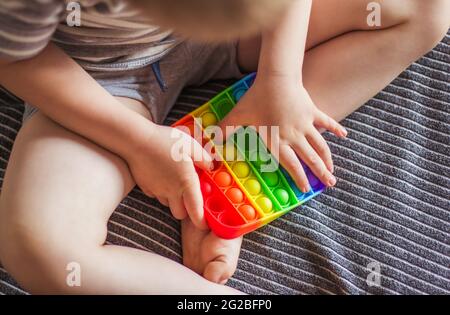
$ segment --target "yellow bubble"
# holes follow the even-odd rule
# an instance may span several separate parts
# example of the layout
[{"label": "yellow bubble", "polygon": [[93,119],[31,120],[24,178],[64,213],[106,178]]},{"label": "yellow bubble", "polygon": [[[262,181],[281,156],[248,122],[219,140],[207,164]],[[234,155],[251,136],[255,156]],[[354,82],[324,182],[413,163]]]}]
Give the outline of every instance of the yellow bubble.
[{"label": "yellow bubble", "polygon": [[272,203],[270,199],[266,197],[259,197],[256,202],[265,213],[269,213],[272,211],[272,207],[273,207]]},{"label": "yellow bubble", "polygon": [[212,125],[216,125],[217,123],[217,119],[215,115],[211,112],[206,112],[201,116],[202,120],[202,124],[204,128],[205,128]]},{"label": "yellow bubble", "polygon": [[233,166],[232,168],[234,173],[235,173],[238,178],[244,178],[250,175],[250,168],[248,164],[245,162],[240,161],[242,162],[240,162],[236,162]]},{"label": "yellow bubble", "polygon": [[237,159],[237,150],[234,145],[230,144],[227,143],[223,148],[223,156],[226,161],[236,161]]},{"label": "yellow bubble", "polygon": [[261,190],[261,186],[259,182],[255,179],[250,179],[246,181],[244,185],[245,189],[252,195],[257,195],[259,194]]}]

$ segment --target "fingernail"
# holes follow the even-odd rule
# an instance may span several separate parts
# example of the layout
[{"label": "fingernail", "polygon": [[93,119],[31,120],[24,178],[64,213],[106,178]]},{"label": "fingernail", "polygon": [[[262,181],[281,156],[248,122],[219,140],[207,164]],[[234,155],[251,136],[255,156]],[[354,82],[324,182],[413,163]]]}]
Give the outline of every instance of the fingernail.
[{"label": "fingernail", "polygon": [[348,134],[348,131],[344,128],[343,127],[342,133],[345,138]]},{"label": "fingernail", "polygon": [[310,187],[308,184],[306,187],[305,185],[302,189],[302,192],[305,193],[309,192],[310,191]]},{"label": "fingernail", "polygon": [[331,176],[328,182],[329,184],[329,186],[334,186],[336,183],[336,178],[333,176]]}]

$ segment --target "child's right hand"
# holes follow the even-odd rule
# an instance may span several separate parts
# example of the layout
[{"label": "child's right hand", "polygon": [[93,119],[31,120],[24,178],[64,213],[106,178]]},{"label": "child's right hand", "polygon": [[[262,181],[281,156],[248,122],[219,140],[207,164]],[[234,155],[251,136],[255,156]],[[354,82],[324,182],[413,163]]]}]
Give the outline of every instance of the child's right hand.
[{"label": "child's right hand", "polygon": [[[207,225],[204,219],[203,200],[201,192],[199,179],[194,166],[207,170],[213,167],[212,158],[197,141],[181,131],[174,128],[154,124],[150,132],[139,140],[134,140],[133,149],[126,159],[134,179],[143,192],[150,197],[155,197],[163,204],[169,207],[175,218],[181,220],[189,216],[192,221],[198,228],[206,229]],[[192,144],[192,153],[184,152],[185,156],[181,161],[176,161],[172,155],[172,150],[175,145],[179,145],[180,141],[185,142],[188,147]]]}]

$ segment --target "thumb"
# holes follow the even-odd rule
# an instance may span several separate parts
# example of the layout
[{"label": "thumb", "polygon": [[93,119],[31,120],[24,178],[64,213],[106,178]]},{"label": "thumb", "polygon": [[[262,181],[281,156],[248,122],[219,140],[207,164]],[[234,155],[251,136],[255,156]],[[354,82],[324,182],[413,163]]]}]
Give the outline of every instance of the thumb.
[{"label": "thumb", "polygon": [[196,166],[204,170],[210,170],[214,168],[213,159],[213,158],[207,150],[199,143],[196,140],[192,139],[193,150],[191,154],[191,158],[195,166]]}]

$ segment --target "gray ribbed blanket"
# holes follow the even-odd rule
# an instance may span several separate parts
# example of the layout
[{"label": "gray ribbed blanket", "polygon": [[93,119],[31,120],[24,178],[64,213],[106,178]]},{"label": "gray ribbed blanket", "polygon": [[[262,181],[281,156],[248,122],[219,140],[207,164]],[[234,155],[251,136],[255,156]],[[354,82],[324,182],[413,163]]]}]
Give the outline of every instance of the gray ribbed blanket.
[{"label": "gray ribbed blanket", "polygon": [[[433,51],[414,64],[379,94],[345,120],[344,124],[350,132],[347,141],[328,137],[335,161],[338,184],[310,202],[305,207],[297,209],[267,226],[246,236],[244,241],[237,272],[229,285],[249,293],[284,294],[450,294],[450,32]],[[180,262],[181,258],[179,223],[172,219],[167,209],[135,189],[121,204],[110,220],[108,241],[155,252]],[[0,174],[2,179],[17,131],[20,127],[23,108],[19,100],[3,93],[0,103]],[[168,125],[203,103],[227,86],[230,82],[213,82],[199,88],[189,88],[182,94],[167,120]],[[0,266],[0,294],[21,294],[25,293]],[[380,278],[376,273],[379,267]]]}]

